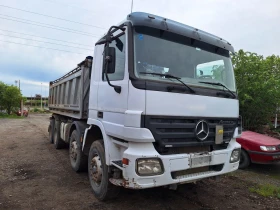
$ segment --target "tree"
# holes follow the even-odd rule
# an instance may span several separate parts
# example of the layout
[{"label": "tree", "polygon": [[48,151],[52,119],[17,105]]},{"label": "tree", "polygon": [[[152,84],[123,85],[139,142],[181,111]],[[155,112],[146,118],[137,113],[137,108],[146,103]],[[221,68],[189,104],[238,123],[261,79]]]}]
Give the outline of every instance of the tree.
[{"label": "tree", "polygon": [[214,65],[212,68],[213,75],[216,80],[223,81],[223,74],[224,66],[222,65]]},{"label": "tree", "polygon": [[41,99],[39,98],[41,98],[41,94],[35,94],[35,98]]},{"label": "tree", "polygon": [[10,86],[7,85],[3,94],[3,106],[7,111],[9,115],[14,107],[15,108],[19,107],[20,103],[20,101],[22,98],[22,96],[19,89],[15,86],[12,85]]},{"label": "tree", "polygon": [[239,101],[240,105],[240,113],[244,121],[244,127],[250,129],[258,129],[263,125],[268,123],[275,112],[277,107],[280,101],[280,60],[279,56],[270,56],[266,58],[255,53],[247,52],[242,51],[244,50],[239,50],[236,54],[232,56],[232,59],[235,71],[235,76],[237,85]]},{"label": "tree", "polygon": [[22,97],[23,103],[24,105],[27,101],[27,97]]},{"label": "tree", "polygon": [[6,86],[3,82],[0,81],[0,111],[4,109],[3,98],[3,96]]}]

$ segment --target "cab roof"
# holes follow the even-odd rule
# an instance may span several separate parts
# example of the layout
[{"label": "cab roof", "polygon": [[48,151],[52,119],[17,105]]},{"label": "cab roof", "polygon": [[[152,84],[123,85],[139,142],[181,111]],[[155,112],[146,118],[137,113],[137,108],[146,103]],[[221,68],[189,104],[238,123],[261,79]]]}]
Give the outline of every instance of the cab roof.
[{"label": "cab roof", "polygon": [[230,43],[223,39],[211,34],[193,27],[162,17],[142,12],[135,12],[130,14],[127,17],[127,21],[132,22],[130,23],[134,26],[145,26],[159,29],[168,31],[185,36],[198,40],[202,41],[209,44],[222,48],[234,53],[234,49],[231,45]]}]

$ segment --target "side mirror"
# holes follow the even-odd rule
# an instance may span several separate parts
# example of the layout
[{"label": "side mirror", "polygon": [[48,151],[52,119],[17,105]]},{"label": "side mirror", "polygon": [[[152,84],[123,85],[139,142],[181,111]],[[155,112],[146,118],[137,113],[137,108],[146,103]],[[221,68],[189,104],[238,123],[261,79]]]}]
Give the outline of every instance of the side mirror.
[{"label": "side mirror", "polygon": [[[114,47],[106,47],[105,50],[104,63],[105,63],[107,59],[107,63],[108,61],[107,65],[104,65],[104,72],[104,73],[111,74],[115,73],[115,69],[116,61],[115,63],[116,57],[116,51]],[[107,66],[107,69],[105,69],[106,68]]]}]

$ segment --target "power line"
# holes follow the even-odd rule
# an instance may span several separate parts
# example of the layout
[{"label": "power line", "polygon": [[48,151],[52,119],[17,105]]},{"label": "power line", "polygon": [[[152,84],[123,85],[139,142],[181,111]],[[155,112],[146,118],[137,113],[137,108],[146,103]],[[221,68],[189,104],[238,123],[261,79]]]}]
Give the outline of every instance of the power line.
[{"label": "power line", "polygon": [[73,33],[86,36],[93,37],[97,37],[96,35],[92,35],[81,33],[76,32],[68,30],[66,30],[58,28],[52,27],[41,25],[36,24],[22,21],[10,19],[8,18],[0,17],[2,19],[4,19],[17,22],[28,24],[38,26],[52,29],[57,30],[63,31],[71,33]]},{"label": "power line", "polygon": [[39,38],[47,39],[57,41],[68,43],[77,45],[86,46],[88,47],[88,45],[86,45],[78,43],[71,42],[62,40],[49,38],[40,36],[38,36],[30,34],[22,33],[8,30],[0,29],[2,31],[4,31],[14,33],[25,35]]},{"label": "power line", "polygon": [[5,16],[7,17],[16,19],[21,20],[28,21],[32,23],[45,25],[48,26],[57,28],[69,31],[80,32],[78,33],[87,34],[93,36],[98,36],[95,34],[91,34],[86,32],[73,29],[69,28],[61,27],[62,26],[57,26],[49,24],[39,22],[26,19],[22,18],[20,18],[8,15],[0,14],[1,16]]},{"label": "power line", "polygon": [[43,0],[41,1],[51,2],[49,3],[64,5],[77,8],[83,10],[91,12],[97,12],[95,11],[84,8],[76,6],[77,5],[70,4],[59,2],[54,1],[50,0]]},{"label": "power line", "polygon": [[41,48],[53,50],[65,52],[77,54],[85,55],[86,54],[75,52],[63,50],[52,48],[50,48],[38,46],[25,44],[13,42],[4,40],[0,40],[0,41],[10,43],[21,45],[29,46],[39,48]]},{"label": "power line", "polygon": [[38,15],[43,16],[50,18],[61,20],[74,23],[88,26],[101,29],[106,29],[98,26],[96,26],[92,25],[78,22],[74,21],[61,18],[48,15],[39,13],[26,10],[21,9],[8,6],[4,5],[0,5],[2,7],[8,8],[11,9],[20,11],[29,13]]},{"label": "power line", "polygon": [[67,45],[60,44],[56,43],[48,42],[38,40],[23,38],[15,36],[8,35],[2,34],[0,34],[0,35],[9,37],[21,39],[26,40],[40,42],[50,44],[63,46],[75,48],[80,49],[91,51],[93,51],[93,49],[90,49],[78,47]]}]

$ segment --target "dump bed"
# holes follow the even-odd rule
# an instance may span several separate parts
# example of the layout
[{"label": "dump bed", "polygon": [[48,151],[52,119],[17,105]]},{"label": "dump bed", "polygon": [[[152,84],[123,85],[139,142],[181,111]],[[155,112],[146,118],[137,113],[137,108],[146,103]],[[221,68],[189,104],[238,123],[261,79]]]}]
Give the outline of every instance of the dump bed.
[{"label": "dump bed", "polygon": [[49,91],[49,108],[52,113],[54,113],[74,118],[79,119],[86,119],[88,116],[89,91],[90,87],[90,81],[92,61],[92,57],[88,56],[85,60],[78,65],[78,67],[69,72],[65,75],[58,79],[50,82]]}]

